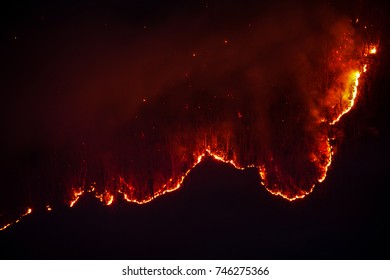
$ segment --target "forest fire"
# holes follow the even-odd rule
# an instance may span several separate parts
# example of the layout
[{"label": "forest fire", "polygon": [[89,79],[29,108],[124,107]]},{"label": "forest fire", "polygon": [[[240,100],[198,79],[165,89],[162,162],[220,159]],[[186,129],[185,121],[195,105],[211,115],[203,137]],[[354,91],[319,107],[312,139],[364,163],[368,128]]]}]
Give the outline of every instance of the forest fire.
[{"label": "forest fire", "polygon": [[[30,160],[26,160],[26,167],[20,171],[26,179],[21,183],[32,189],[31,185],[57,189],[47,193],[56,199],[47,199],[39,208],[49,212],[57,206],[53,201],[62,201],[72,209],[85,194],[95,198],[104,205],[111,206],[121,200],[131,203],[144,204],[180,188],[190,172],[207,158],[230,165],[238,170],[253,168],[260,174],[261,185],[272,195],[291,201],[304,198],[326,179],[337,150],[337,136],[343,133],[341,121],[355,106],[359,100],[378,51],[379,45],[372,42],[371,38],[361,38],[355,25],[342,21],[330,24],[329,32],[318,32],[298,16],[288,14],[283,21],[268,18],[241,34],[242,45],[238,46],[240,40],[224,39],[223,50],[219,46],[207,48],[205,52],[201,46],[214,43],[200,41],[199,46],[185,48],[167,52],[177,54],[166,68],[178,69],[180,78],[172,78],[166,73],[160,73],[153,87],[154,95],[143,92],[141,100],[135,93],[139,104],[127,99],[133,89],[126,88],[126,96],[113,101],[106,96],[95,99],[102,103],[90,108],[81,107],[79,116],[75,114],[73,126],[63,121],[70,132],[79,122],[85,124],[65,140],[61,139],[68,133],[61,130],[52,133],[54,138],[62,144],[52,145],[56,150],[43,159],[33,153],[31,162],[45,162],[45,166],[35,168],[44,175],[33,176],[29,169]],[[40,205],[35,191],[25,191],[29,205]],[[0,230],[4,230],[33,211],[29,209],[14,221],[3,226]],[[94,98],[81,98],[75,93],[75,97],[65,97],[78,104]],[[62,110],[59,118],[70,119],[68,107]],[[146,91],[150,77],[146,71],[144,82],[140,88]],[[157,57],[164,57],[164,61],[171,61],[163,55],[152,53],[151,62]],[[160,75],[168,77],[159,84]],[[128,84],[137,84],[137,77]],[[290,33],[291,21],[295,31]],[[359,25],[362,19],[356,20],[354,24]],[[150,58],[146,50],[144,57]],[[317,26],[323,26],[320,19]],[[116,112],[123,107],[123,112]]]},{"label": "forest fire", "polygon": [[[101,201],[104,205],[112,205],[118,195],[123,197],[124,201],[140,204],[145,204],[162,195],[176,190],[180,188],[189,172],[199,164],[205,157],[209,157],[221,162],[232,165],[235,169],[242,170],[252,167],[258,168],[261,179],[261,184],[265,187],[267,191],[273,195],[280,196],[290,201],[303,198],[312,192],[316,184],[323,182],[326,178],[328,170],[332,163],[334,153],[330,138],[325,134],[321,134],[317,143],[318,147],[314,150],[310,161],[312,166],[316,171],[316,176],[306,182],[307,187],[303,188],[292,183],[288,189],[284,190],[280,183],[282,175],[271,175],[268,165],[261,162],[241,162],[240,157],[236,151],[229,152],[224,147],[229,144],[216,139],[220,136],[206,135],[201,137],[209,140],[199,141],[197,145],[190,154],[188,162],[192,162],[181,175],[175,175],[162,181],[160,186],[156,181],[151,184],[147,183],[153,191],[140,196],[137,192],[139,188],[136,183],[132,183],[120,175],[118,180],[112,178],[113,182],[118,182],[115,187],[116,191],[109,187],[104,188],[98,193],[94,187],[88,192],[95,192],[95,197]],[[330,101],[338,91],[342,92],[337,94],[339,97],[339,103],[329,103],[330,109],[333,110],[326,113],[329,107],[323,110],[324,115],[319,118],[323,119],[320,123],[321,126],[336,126],[340,119],[354,107],[359,91],[359,80],[363,74],[367,73],[368,65],[362,58],[357,58],[353,61],[348,61],[347,65],[363,65],[358,69],[351,66],[352,69],[345,67],[346,62],[343,61],[342,50],[335,52],[337,60],[336,68],[338,67],[343,71],[339,71],[337,79],[340,79],[342,85],[339,90],[331,87],[327,90],[327,97]],[[78,191],[73,191],[73,198],[70,202],[70,207],[74,206],[84,192],[81,187]],[[376,53],[376,47],[372,45],[364,54],[364,58],[368,55],[372,55]],[[278,166],[273,166],[274,172],[280,172]],[[242,119],[244,114],[240,113],[238,119]],[[186,107],[188,110],[188,103]]]},{"label": "forest fire", "polygon": [[[157,192],[151,197],[150,197],[140,200],[133,198],[125,192],[119,191],[117,192],[119,193],[123,193],[123,197],[125,201],[138,204],[145,204],[150,202],[154,199],[158,197],[167,193],[172,192],[180,188],[184,180],[189,173],[194,168],[201,162],[205,155],[206,154],[202,154],[197,157],[197,160],[192,167],[185,172],[177,182],[172,184],[172,182],[176,182],[173,178],[169,179],[169,184],[170,182],[173,187],[169,188],[167,188],[167,184],[165,184],[159,189],[161,190]],[[135,189],[126,184],[123,180],[122,182],[126,187],[130,189]]]}]

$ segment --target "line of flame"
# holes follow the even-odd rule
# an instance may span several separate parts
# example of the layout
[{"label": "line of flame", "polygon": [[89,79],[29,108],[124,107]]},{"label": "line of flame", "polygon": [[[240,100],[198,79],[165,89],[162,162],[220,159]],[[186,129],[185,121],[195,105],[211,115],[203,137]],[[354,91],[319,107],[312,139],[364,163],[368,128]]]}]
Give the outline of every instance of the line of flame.
[{"label": "line of flame", "polygon": [[[140,204],[144,204],[149,202],[160,196],[170,192],[172,192],[180,188],[187,175],[202,161],[205,156],[209,155],[216,160],[232,165],[235,169],[243,170],[250,167],[255,167],[254,165],[250,165],[243,167],[238,164],[233,160],[229,160],[222,156],[217,152],[212,152],[209,147],[205,152],[197,157],[197,160],[192,167],[185,172],[174,186],[173,188],[168,189],[166,184],[156,192],[153,196],[146,199],[140,200],[129,198],[125,192],[118,190],[118,193],[122,193],[125,200],[129,202]],[[329,123],[329,125],[334,125],[340,120],[342,116],[348,113],[354,107],[358,93],[359,79],[362,72],[367,73],[367,64],[364,64],[361,70],[355,70],[351,72],[350,77],[351,75],[353,80],[352,95],[349,104],[339,115],[336,119]],[[280,196],[287,200],[292,201],[303,198],[312,192],[315,187],[315,183],[311,187],[309,191],[301,191],[301,193],[290,197],[284,194],[280,191],[275,191],[267,187],[264,182],[266,181],[266,170],[264,166],[257,167],[262,181],[261,183],[269,193],[276,196]],[[327,143],[328,147],[327,152],[328,157],[325,165],[323,168],[323,174],[318,180],[319,183],[323,182],[327,175],[328,170],[332,162],[333,152],[328,138]],[[3,226],[0,231],[5,229],[19,222],[24,217],[32,213],[32,208],[28,208],[26,213],[22,214],[19,219],[16,220]],[[74,197],[70,202],[69,206],[73,207],[84,193],[84,188],[78,191],[74,191]],[[372,45],[364,55],[365,56],[375,54],[377,53],[377,47]],[[105,203],[107,206],[112,205],[114,199],[114,195],[109,193],[110,199]],[[103,195],[95,195],[103,204]],[[95,192],[94,187],[87,192]],[[51,207],[47,207],[47,211],[51,211]],[[172,182],[173,178],[168,181]]]},{"label": "line of flame", "polygon": [[27,208],[27,211],[24,213],[17,219],[13,222],[7,224],[0,228],[0,231],[4,230],[9,227],[17,223],[24,217],[32,213],[32,208]]},{"label": "line of flame", "polygon": [[84,190],[82,189],[78,191],[74,191],[74,196],[73,200],[70,201],[70,205],[68,206],[73,207],[80,198],[84,193]]},{"label": "line of flame", "polygon": [[357,96],[358,91],[359,79],[361,75],[361,72],[357,70],[356,70],[351,73],[351,74],[354,82],[352,92],[352,98],[351,98],[348,106],[340,113],[336,119],[331,122],[330,121],[330,125],[334,125],[335,124],[340,120],[342,116],[346,114],[351,110],[355,103],[355,100]]}]

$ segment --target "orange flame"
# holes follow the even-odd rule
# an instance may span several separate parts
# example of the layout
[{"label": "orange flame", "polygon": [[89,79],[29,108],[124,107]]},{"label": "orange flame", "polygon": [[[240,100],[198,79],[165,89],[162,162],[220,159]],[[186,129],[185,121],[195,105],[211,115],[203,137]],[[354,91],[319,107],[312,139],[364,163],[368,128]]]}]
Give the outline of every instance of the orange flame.
[{"label": "orange flame", "polygon": [[26,212],[24,213],[17,219],[13,222],[7,224],[0,228],[0,231],[4,230],[9,227],[17,223],[24,217],[32,213],[32,208],[27,208]]},{"label": "orange flame", "polygon": [[327,175],[328,170],[332,162],[332,158],[333,154],[332,147],[329,142],[329,138],[326,143],[327,145],[327,149],[326,154],[327,158],[326,161],[326,165],[324,166],[322,175],[318,180],[319,183],[322,183],[325,179]]},{"label": "orange flame", "polygon": [[[226,163],[231,165],[238,170],[243,170],[250,167],[257,167],[261,178],[261,183],[269,193],[276,196],[280,196],[287,200],[292,201],[303,198],[312,192],[316,184],[312,184],[309,190],[299,190],[298,193],[290,194],[283,193],[281,190],[275,190],[267,186],[267,171],[265,166],[258,166],[252,165],[242,166],[234,160],[229,158],[226,153],[207,147],[203,153],[194,154],[195,163],[184,173],[175,178],[170,178],[167,183],[163,185],[151,196],[141,199],[134,198],[133,191],[135,188],[128,183],[120,176],[120,186],[124,186],[124,190],[119,188],[115,193],[106,190],[101,194],[96,193],[95,181],[86,192],[94,192],[96,197],[105,205],[112,205],[116,197],[117,193],[122,195],[124,200],[132,203],[143,204],[147,203],[164,194],[175,191],[181,187],[188,174],[208,155],[218,161]],[[362,64],[367,61],[362,59],[359,64],[363,66],[359,69],[349,69],[345,80],[346,85],[341,97],[343,102],[341,110],[331,120],[327,120],[324,116],[320,116],[321,124],[332,126],[339,122],[341,118],[351,110],[354,106],[358,97],[359,81],[362,73],[367,73],[368,63]],[[327,176],[328,170],[332,163],[333,157],[333,149],[329,138],[323,140],[325,146],[320,150],[323,156],[322,160],[318,160],[315,155],[313,161],[320,162],[319,169],[318,183],[322,183]],[[73,186],[72,191],[72,197],[69,203],[69,207],[73,207],[84,193],[85,189],[84,186],[76,190]],[[377,54],[377,45],[370,45],[363,54],[366,60],[368,56]],[[28,208],[26,212],[13,222],[3,226],[0,230],[3,230],[14,224],[18,223],[20,219],[32,213],[32,208]],[[50,212],[52,209],[48,204],[45,209]]]},{"label": "orange flame", "polygon": [[293,196],[288,196],[283,193],[282,192],[278,190],[279,191],[275,191],[271,189],[269,189],[266,185],[265,187],[267,191],[273,195],[278,196],[280,196],[287,200],[292,201],[303,198],[312,192],[315,186],[315,184],[313,184],[310,189],[309,191],[305,191],[301,190],[300,193]]},{"label": "orange flame", "polygon": [[80,191],[73,190],[73,197],[74,197],[70,202],[70,207],[73,207],[79,199],[84,192],[84,190],[78,190]]},{"label": "orange flame", "polygon": [[114,199],[114,195],[109,192],[106,190],[101,194],[96,193],[95,196],[96,198],[100,200],[100,202],[108,206],[113,204]]},{"label": "orange flame", "polygon": [[[172,192],[180,188],[183,182],[186,177],[191,171],[194,168],[200,163],[205,156],[207,154],[203,153],[197,157],[197,160],[192,167],[187,170],[181,177],[174,186],[173,188],[167,188],[167,184],[166,184],[155,193],[154,193],[153,197],[145,198],[147,199],[138,200],[134,198],[130,198],[126,193],[123,193],[123,198],[128,202],[130,202],[138,204],[144,204],[149,202],[160,196],[170,192]],[[171,182],[175,180],[172,178],[168,181]]]},{"label": "orange flame", "polygon": [[[151,196],[140,200],[127,193],[126,191],[118,190],[118,193],[122,194],[125,201],[133,203],[142,204],[150,202],[156,198],[167,193],[172,192],[178,189],[182,186],[183,182],[192,169],[195,168],[207,155],[218,161],[226,163],[231,165],[238,170],[243,170],[250,167],[256,167],[255,165],[242,166],[232,159],[227,158],[224,152],[215,151],[208,147],[205,152],[197,156],[196,162],[178,179],[170,178],[167,183],[160,188]],[[352,70],[348,76],[348,83],[345,91],[342,96],[346,100],[346,104],[342,111],[336,116],[334,120],[328,123],[330,125],[334,125],[340,120],[342,116],[348,113],[352,109],[355,104],[358,93],[359,79],[361,75],[361,71],[357,70]],[[303,198],[312,192],[315,187],[314,183],[308,191],[301,190],[296,194],[292,194],[288,195],[279,190],[274,190],[266,186],[267,178],[267,172],[264,166],[258,167],[260,176],[262,180],[261,183],[269,193],[276,196],[280,196],[287,200],[292,201]],[[328,170],[331,165],[333,157],[333,151],[329,138],[325,142],[326,147],[323,152],[325,158],[322,165],[320,167],[320,174],[317,181],[320,183],[324,181],[327,175]],[[105,195],[95,195],[100,201],[106,205],[111,205],[114,200],[114,195],[107,192]],[[71,203],[72,207],[83,193],[84,192],[80,191],[74,193],[74,199]],[[123,178],[120,178],[121,184],[125,185],[130,190],[135,188],[125,182]],[[365,64],[362,69],[363,74],[367,71],[367,64]],[[171,183],[176,181],[176,183],[172,184]],[[322,121],[326,123],[326,120]],[[168,188],[168,182],[170,186]]]},{"label": "orange flame", "polygon": [[336,118],[336,119],[331,122],[330,121],[330,125],[334,125],[335,124],[340,120],[342,116],[349,112],[352,108],[354,106],[358,91],[359,79],[361,74],[360,71],[356,70],[352,72],[351,71],[349,84],[353,83],[352,84],[352,92],[350,92],[346,91],[343,95],[343,99],[345,96],[348,100],[348,104],[344,109]]}]

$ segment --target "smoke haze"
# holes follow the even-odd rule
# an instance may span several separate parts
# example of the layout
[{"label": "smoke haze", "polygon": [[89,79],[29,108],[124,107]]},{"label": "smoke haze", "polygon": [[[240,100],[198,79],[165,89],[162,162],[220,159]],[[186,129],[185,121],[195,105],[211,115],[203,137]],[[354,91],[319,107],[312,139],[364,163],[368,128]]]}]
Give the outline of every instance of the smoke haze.
[{"label": "smoke haze", "polygon": [[[358,66],[363,40],[355,31],[359,27],[329,4],[278,4],[239,6],[235,10],[228,4],[209,2],[176,8],[173,12],[162,4],[156,6],[125,6],[122,10],[88,5],[64,11],[61,18],[50,18],[50,8],[38,10],[25,22],[17,22],[10,28],[13,39],[7,41],[6,50],[1,56],[6,73],[2,78],[4,101],[1,106],[2,116],[3,177],[7,183],[3,187],[8,195],[1,197],[2,213],[34,205],[68,203],[76,190],[94,187],[99,194],[120,192],[139,200],[151,197],[159,190],[174,188],[185,172],[197,162],[198,157],[207,150],[241,167],[254,166],[266,170],[263,180],[269,190],[291,197],[308,193],[324,174],[329,162],[329,135],[336,135],[342,129],[330,125],[347,87],[350,72]],[[145,15],[136,17],[140,8]]]}]

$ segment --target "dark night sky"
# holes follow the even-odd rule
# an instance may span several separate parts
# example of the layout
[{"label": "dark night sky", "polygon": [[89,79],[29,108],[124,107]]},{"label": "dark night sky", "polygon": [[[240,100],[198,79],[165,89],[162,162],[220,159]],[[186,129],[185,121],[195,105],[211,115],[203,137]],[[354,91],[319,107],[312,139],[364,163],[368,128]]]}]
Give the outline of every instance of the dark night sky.
[{"label": "dark night sky", "polygon": [[[152,102],[173,89],[173,99],[181,100],[180,93],[183,84],[211,90],[228,88],[243,89],[242,81],[229,80],[238,72],[257,75],[251,62],[258,46],[273,47],[260,41],[253,42],[248,28],[254,28],[267,38],[275,38],[265,32],[271,27],[258,25],[263,17],[278,20],[278,12],[288,26],[292,7],[305,14],[318,4],[273,4],[256,1],[177,1],[113,1],[109,3],[86,1],[40,1],[33,4],[20,2],[1,9],[0,58],[2,67],[1,84],[1,173],[4,180],[0,187],[1,215],[25,206],[26,201],[58,199],[60,190],[41,185],[42,180],[33,176],[52,172],[49,156],[54,151],[72,159],[75,143],[87,142],[91,152],[102,158],[119,143],[112,140],[138,110],[143,99]],[[332,17],[363,15],[374,22],[380,34],[380,50],[374,74],[366,86],[367,96],[343,119],[344,135],[326,180],[304,199],[292,202],[271,195],[261,186],[258,173],[253,169],[239,171],[226,164],[207,159],[190,173],[180,190],[158,198],[149,204],[138,206],[118,200],[110,207],[103,206],[93,197],[83,196],[72,210],[56,200],[57,208],[51,212],[37,210],[19,223],[0,233],[1,259],[284,259],[389,259],[389,227],[386,179],[389,152],[388,105],[389,79],[389,36],[381,5],[349,2],[331,4]],[[63,174],[59,165],[51,177]],[[33,194],[21,185],[28,181]],[[283,54],[290,47],[283,45],[279,48]],[[302,32],[311,34],[312,29],[306,26]],[[327,18],[329,14],[325,11],[317,16]],[[187,80],[188,73],[193,74],[193,80]],[[285,30],[283,24],[274,30]],[[232,45],[230,50],[225,49],[225,44]]]}]

